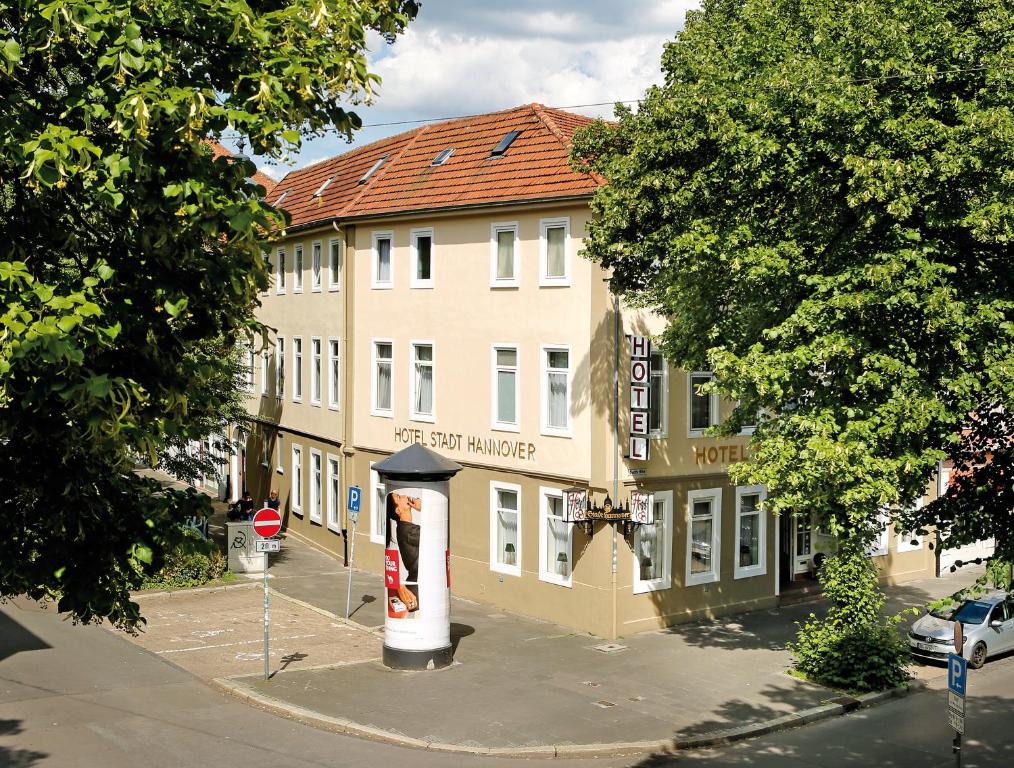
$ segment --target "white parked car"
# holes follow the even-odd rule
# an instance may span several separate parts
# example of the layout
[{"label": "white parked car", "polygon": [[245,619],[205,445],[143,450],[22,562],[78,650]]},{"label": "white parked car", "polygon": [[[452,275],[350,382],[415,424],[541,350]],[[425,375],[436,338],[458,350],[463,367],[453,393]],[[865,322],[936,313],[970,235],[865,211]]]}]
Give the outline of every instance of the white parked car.
[{"label": "white parked car", "polygon": [[915,622],[908,635],[913,655],[944,661],[953,649],[953,621],[962,622],[964,637],[963,655],[971,667],[978,669],[985,663],[987,657],[1014,650],[1014,595],[999,592],[972,599],[965,600],[955,608],[949,608],[929,613]]}]

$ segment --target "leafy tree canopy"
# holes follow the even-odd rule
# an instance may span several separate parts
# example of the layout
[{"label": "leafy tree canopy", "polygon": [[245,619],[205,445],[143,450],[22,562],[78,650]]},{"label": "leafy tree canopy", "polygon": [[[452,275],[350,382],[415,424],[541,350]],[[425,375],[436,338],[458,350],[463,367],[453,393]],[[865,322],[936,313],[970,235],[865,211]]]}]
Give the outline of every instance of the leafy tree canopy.
[{"label": "leafy tree canopy", "polygon": [[591,126],[576,138],[572,157],[578,166],[600,172],[609,183],[596,194],[586,253],[612,271],[612,286],[633,305],[654,308],[669,320],[660,341],[667,356],[682,368],[715,370],[718,390],[742,403],[723,430],[730,435],[762,413],[749,461],[732,467],[736,482],[766,484],[774,511],[820,512],[834,531],[869,535],[879,509],[911,507],[943,459],[956,450],[963,423],[986,404],[1014,407],[1014,302],[1011,246],[1014,232],[1014,16],[1004,0],[706,0],[663,54],[664,84],[650,89],[636,114],[620,108],[617,123]]},{"label": "leafy tree canopy", "polygon": [[367,70],[367,34],[371,30],[391,40],[416,15],[417,2],[400,0],[0,0],[0,459],[4,532],[0,539],[0,595],[58,596],[60,608],[85,621],[104,617],[130,628],[140,617],[125,588],[136,566],[156,571],[180,526],[175,523],[207,503],[200,495],[170,492],[133,474],[133,456],[156,457],[168,440],[190,437],[217,408],[206,387],[225,360],[199,351],[208,338],[230,347],[257,334],[253,311],[268,278],[262,254],[265,234],[284,224],[281,214],[260,200],[263,190],[246,182],[255,168],[249,161],[213,160],[205,141],[228,132],[243,137],[254,154],[278,159],[305,134],[331,127],[349,135],[361,122],[346,106],[371,97],[378,78]]}]

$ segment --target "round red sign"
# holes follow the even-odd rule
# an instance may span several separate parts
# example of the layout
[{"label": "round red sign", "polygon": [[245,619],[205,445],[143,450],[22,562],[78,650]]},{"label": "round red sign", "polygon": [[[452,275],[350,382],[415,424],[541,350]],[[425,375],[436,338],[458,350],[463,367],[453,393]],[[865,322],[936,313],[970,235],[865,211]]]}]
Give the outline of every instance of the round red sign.
[{"label": "round red sign", "polygon": [[281,529],[281,517],[279,511],[266,507],[258,511],[253,518],[253,525],[255,533],[262,538],[270,538],[276,535]]}]

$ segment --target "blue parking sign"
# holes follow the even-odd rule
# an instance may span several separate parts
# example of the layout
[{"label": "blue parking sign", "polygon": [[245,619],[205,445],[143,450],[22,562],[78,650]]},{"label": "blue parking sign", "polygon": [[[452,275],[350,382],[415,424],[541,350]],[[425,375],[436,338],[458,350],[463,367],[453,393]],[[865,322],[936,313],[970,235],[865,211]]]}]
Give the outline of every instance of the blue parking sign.
[{"label": "blue parking sign", "polygon": [[963,657],[951,652],[948,656],[948,686],[949,690],[960,696],[964,697],[966,692],[967,670],[967,662]]},{"label": "blue parking sign", "polygon": [[350,486],[348,489],[348,496],[347,507],[350,512],[358,513],[360,511],[361,489],[359,486]]}]

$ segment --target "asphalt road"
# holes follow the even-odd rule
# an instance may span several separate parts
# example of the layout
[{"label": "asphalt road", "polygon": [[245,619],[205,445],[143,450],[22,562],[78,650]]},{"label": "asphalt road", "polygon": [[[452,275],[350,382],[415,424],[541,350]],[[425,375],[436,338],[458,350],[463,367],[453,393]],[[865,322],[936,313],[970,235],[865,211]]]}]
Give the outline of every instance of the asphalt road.
[{"label": "asphalt road", "polygon": [[[189,766],[236,768],[327,766],[531,766],[533,761],[420,752],[327,733],[254,709],[213,689],[169,663],[100,628],[74,626],[28,602],[16,602],[0,607],[0,768],[91,768],[185,768]],[[953,766],[943,691],[930,691],[852,715],[707,752],[654,756],[562,761],[567,766],[805,766]],[[966,768],[1014,765],[1014,657],[991,663],[970,677]]]}]

